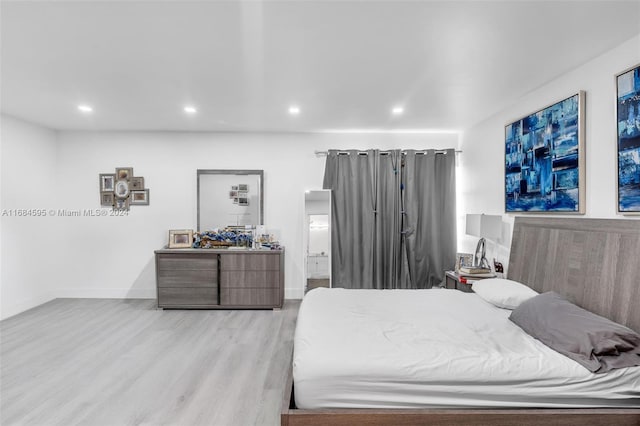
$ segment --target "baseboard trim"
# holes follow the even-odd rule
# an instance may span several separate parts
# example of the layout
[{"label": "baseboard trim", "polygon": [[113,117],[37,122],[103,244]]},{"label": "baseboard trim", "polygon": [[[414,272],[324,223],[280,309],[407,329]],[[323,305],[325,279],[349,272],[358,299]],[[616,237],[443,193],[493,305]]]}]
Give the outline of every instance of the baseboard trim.
[{"label": "baseboard trim", "polygon": [[96,288],[92,289],[80,288],[68,288],[64,289],[59,289],[56,293],[56,298],[103,298],[126,299],[156,299],[156,288],[137,289],[125,288]]},{"label": "baseboard trim", "polygon": [[[57,298],[97,298],[120,299],[156,299],[156,288],[135,289],[127,288],[67,288],[60,289],[37,298],[33,298],[7,307],[3,306],[0,315],[0,319],[6,319],[48,302]],[[302,299],[304,295],[303,289],[297,288],[285,288],[285,299]]]},{"label": "baseboard trim", "polygon": [[55,299],[57,297],[51,291],[45,294],[38,297],[28,299],[10,306],[2,306],[0,314],[0,319],[3,320],[11,317],[41,305]]}]

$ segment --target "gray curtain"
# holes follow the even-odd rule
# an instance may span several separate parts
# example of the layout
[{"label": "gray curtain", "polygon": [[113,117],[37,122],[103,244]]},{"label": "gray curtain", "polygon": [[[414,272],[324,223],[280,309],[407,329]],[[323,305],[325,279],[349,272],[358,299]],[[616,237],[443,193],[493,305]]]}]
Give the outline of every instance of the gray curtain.
[{"label": "gray curtain", "polygon": [[[411,151],[403,153],[399,150],[382,152],[378,150],[358,151],[344,151],[330,150],[327,157],[323,188],[332,190],[332,286],[347,288],[428,288],[442,281],[444,270],[452,267],[455,261],[455,182],[454,153],[451,149],[444,155],[429,151],[425,155]],[[452,160],[442,162],[439,157],[446,157]],[[439,205],[442,200],[452,205]]]},{"label": "gray curtain", "polygon": [[353,150],[344,152],[329,150],[327,159],[323,187],[332,189],[332,283],[333,287],[386,289],[389,283],[397,280],[401,258],[399,233],[397,231],[399,224],[399,213],[397,207],[400,197],[400,151],[395,151],[383,156],[377,149],[363,152]]},{"label": "gray curtain", "polygon": [[444,154],[436,154],[434,150],[419,152],[412,150],[405,151],[402,179],[405,188],[402,192],[403,216],[403,245],[402,250],[403,264],[401,280],[401,288],[430,288],[441,283],[444,279],[444,271],[452,268],[455,263],[456,243],[455,166],[455,151],[450,149]]}]

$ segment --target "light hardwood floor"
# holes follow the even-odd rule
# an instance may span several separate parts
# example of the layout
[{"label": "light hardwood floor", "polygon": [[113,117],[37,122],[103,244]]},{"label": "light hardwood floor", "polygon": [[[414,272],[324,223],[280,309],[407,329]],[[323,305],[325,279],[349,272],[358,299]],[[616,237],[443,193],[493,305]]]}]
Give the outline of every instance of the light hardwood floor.
[{"label": "light hardwood floor", "polygon": [[155,310],[155,300],[58,299],[0,322],[0,357],[0,424],[5,425],[218,425],[222,426],[279,425],[279,414],[286,369],[289,360],[299,301],[286,301],[282,311],[258,310]]}]

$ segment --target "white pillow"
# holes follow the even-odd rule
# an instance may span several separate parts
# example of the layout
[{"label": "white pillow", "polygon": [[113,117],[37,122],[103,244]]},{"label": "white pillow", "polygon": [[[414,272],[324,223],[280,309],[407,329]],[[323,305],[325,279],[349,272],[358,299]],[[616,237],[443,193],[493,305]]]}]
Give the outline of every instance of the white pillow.
[{"label": "white pillow", "polygon": [[539,294],[525,285],[518,282],[506,279],[495,278],[485,279],[475,281],[472,285],[472,290],[486,301],[498,307],[508,309],[515,309],[523,302]]}]

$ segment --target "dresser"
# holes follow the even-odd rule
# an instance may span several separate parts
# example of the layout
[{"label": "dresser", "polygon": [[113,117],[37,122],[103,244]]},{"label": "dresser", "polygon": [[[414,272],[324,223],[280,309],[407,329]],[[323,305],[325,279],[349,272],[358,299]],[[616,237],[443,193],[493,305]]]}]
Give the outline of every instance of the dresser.
[{"label": "dresser", "polygon": [[155,251],[157,292],[157,303],[159,308],[191,309],[269,309],[282,307],[284,296],[284,250],[243,250],[211,249],[191,249],[163,249]]}]

